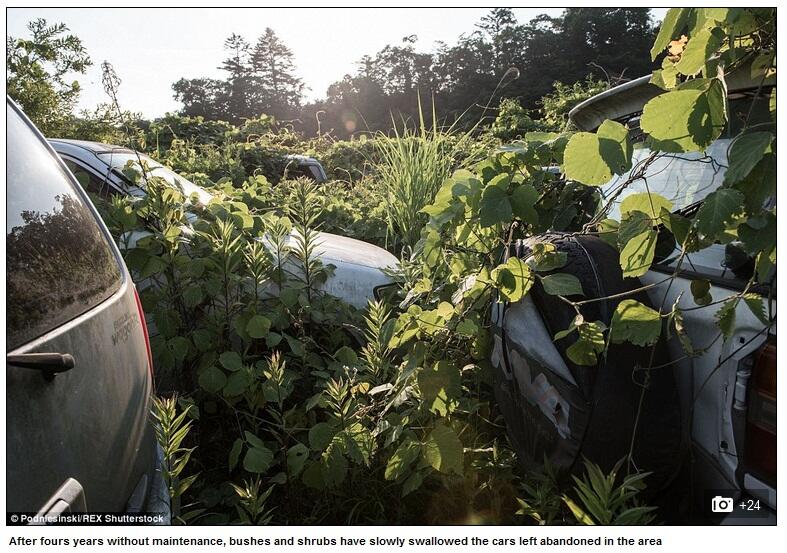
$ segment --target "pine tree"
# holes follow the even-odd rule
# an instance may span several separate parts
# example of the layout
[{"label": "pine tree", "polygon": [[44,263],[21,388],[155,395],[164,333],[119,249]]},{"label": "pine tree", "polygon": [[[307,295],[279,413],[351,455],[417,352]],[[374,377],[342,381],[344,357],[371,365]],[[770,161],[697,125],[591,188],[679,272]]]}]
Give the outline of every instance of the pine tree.
[{"label": "pine tree", "polygon": [[229,73],[227,81],[227,92],[226,107],[228,119],[233,123],[237,123],[246,118],[250,118],[255,116],[251,99],[252,94],[251,84],[250,44],[240,35],[234,33],[224,41],[224,48],[229,52],[229,56],[219,68]]},{"label": "pine tree", "polygon": [[275,33],[271,28],[266,28],[264,32],[259,38],[251,54],[251,62],[255,91],[255,106],[257,110],[274,116],[280,119],[291,117],[301,104],[304,87],[302,80],[295,75],[294,57],[292,52]]}]

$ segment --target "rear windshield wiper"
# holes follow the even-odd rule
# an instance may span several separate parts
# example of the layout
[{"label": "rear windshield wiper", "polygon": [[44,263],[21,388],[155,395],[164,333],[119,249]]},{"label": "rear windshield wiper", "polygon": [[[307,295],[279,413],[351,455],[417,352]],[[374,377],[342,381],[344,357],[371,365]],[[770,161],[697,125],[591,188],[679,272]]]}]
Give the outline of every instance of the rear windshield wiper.
[{"label": "rear windshield wiper", "polygon": [[75,361],[72,355],[67,353],[28,353],[26,354],[6,355],[7,364],[22,368],[41,371],[45,379],[52,380],[57,373],[65,372],[75,367]]}]

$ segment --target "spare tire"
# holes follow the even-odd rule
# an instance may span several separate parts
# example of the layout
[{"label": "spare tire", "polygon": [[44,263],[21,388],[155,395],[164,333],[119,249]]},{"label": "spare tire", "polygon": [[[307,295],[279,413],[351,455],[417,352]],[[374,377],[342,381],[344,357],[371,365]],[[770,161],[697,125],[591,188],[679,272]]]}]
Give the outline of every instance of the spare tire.
[{"label": "spare tire", "polygon": [[[653,346],[639,347],[629,343],[611,344],[594,366],[576,365],[565,352],[576,341],[576,334],[557,341],[550,340],[556,333],[569,328],[576,315],[574,308],[556,296],[547,294],[537,280],[524,302],[532,302],[536,310],[504,305],[498,307],[496,321],[495,391],[511,440],[523,465],[528,468],[543,464],[545,458],[558,469],[583,472],[582,458],[586,458],[608,471],[621,459],[628,455],[633,441],[632,460],[636,469],[654,473],[645,480],[651,492],[664,488],[678,472],[685,448],[679,397],[666,343],[663,338]],[[576,299],[606,298],[580,306],[585,321],[602,321],[608,328],[617,305],[624,299],[634,299],[652,308],[646,292],[631,293],[642,285],[638,279],[623,277],[617,250],[596,236],[549,233],[517,243],[510,254],[527,260],[535,243],[549,243],[567,255],[567,263],[555,272],[572,274],[579,279],[585,296]],[[560,357],[545,355],[546,348],[555,348]],[[551,338],[536,343],[539,332]]]}]

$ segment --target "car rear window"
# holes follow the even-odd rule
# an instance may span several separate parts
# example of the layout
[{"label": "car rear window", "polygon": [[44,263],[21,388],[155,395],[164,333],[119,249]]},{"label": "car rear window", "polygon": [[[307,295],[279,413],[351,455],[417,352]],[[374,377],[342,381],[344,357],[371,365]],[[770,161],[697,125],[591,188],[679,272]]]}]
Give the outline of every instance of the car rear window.
[{"label": "car rear window", "polygon": [[14,109],[7,103],[7,255],[7,349],[12,349],[57,327],[90,309],[112,295],[121,285],[121,272],[116,259],[94,216],[75,189],[70,179],[43,144]]}]

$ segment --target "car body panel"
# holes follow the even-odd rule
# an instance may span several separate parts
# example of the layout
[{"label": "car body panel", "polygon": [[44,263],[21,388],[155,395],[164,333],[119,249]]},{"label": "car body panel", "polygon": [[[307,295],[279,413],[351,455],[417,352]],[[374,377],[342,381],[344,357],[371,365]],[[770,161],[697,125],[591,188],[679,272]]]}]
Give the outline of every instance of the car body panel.
[{"label": "car body panel", "polygon": [[[721,339],[716,315],[721,305],[696,306],[690,288],[692,280],[700,278],[711,281],[710,293],[714,300],[723,299],[741,290],[746,282],[725,265],[725,245],[714,245],[686,255],[680,270],[676,273],[678,248],[657,263],[639,280],[652,287],[647,291],[653,304],[667,311],[676,303],[683,309],[684,327],[696,349],[708,348],[702,356],[688,356],[674,332],[668,342],[683,412],[688,414],[684,427],[694,452],[690,469],[699,494],[705,489],[732,490],[739,495],[753,494],[775,512],[776,488],[747,473],[742,465],[742,422],[746,417],[749,371],[752,357],[776,331],[775,324],[769,329],[751,311],[744,301],[739,302],[735,311],[735,324],[731,335],[725,340]],[[616,197],[608,217],[620,220],[619,204],[629,194],[648,191],[663,195],[673,202],[675,210],[697,204],[723,183],[731,137],[723,135],[703,152],[664,155],[649,166],[647,184],[635,182],[620,194],[615,195],[630,173],[615,177],[600,189],[606,198]],[[524,353],[524,359],[510,359],[511,364],[547,375],[547,384],[559,389],[565,382],[565,366],[539,314],[527,306],[527,299],[520,302],[522,308],[493,306],[492,321],[495,338],[492,361],[505,375],[513,369],[504,365],[515,349],[509,346],[504,353],[501,335],[505,331],[506,340],[517,340],[516,349]],[[593,97],[570,111],[570,119],[581,130],[593,132],[605,119],[622,120],[638,116],[646,102],[664,91],[648,83],[650,77],[646,76]],[[737,98],[761,93],[742,72],[728,77],[729,93]],[[642,143],[635,146],[632,163],[633,167],[650,155],[650,150]],[[766,315],[775,320],[776,302],[775,296],[766,298]],[[767,286],[759,291],[768,295]],[[520,395],[527,397],[527,389]]]},{"label": "car body panel", "polygon": [[156,443],[149,417],[151,403],[152,381],[143,328],[130,276],[110,235],[85,193],[57,155],[15,105],[8,101],[9,119],[16,113],[36,140],[40,141],[49,159],[70,185],[64,187],[91,215],[119,270],[119,285],[110,296],[80,312],[66,322],[7,351],[7,355],[41,352],[70,353],[74,359],[74,367],[48,380],[38,371],[7,364],[6,441],[6,510],[38,512],[62,486],[74,480],[83,491],[84,506],[91,511],[123,512],[140,482],[152,482],[156,468]]},{"label": "car body panel", "polygon": [[[374,288],[392,283],[392,279],[383,270],[396,268],[398,260],[386,250],[370,243],[333,234],[320,232],[318,236],[319,245],[315,251],[316,256],[325,264],[335,265],[334,273],[320,289],[360,309],[366,306],[368,301],[374,299]],[[68,162],[77,164],[92,176],[111,185],[112,193],[137,196],[144,195],[144,190],[138,187],[132,187],[110,169],[100,156],[116,149],[127,152],[132,151],[126,149],[104,144],[84,141],[53,139],[49,141],[54,149]],[[145,236],[146,232],[132,232],[121,243],[122,247],[133,248],[137,240]],[[294,246],[295,238],[292,234],[287,241],[289,246]],[[271,249],[269,240],[262,240]],[[140,287],[144,289],[144,283],[140,283]]]}]

